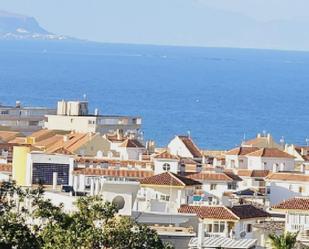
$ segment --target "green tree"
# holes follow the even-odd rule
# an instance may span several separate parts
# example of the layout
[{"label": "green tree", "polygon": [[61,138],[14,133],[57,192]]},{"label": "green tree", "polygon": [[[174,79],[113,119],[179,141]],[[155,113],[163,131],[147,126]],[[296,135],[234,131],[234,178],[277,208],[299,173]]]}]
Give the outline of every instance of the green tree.
[{"label": "green tree", "polygon": [[293,233],[287,232],[285,233],[280,235],[272,234],[269,235],[270,242],[273,249],[291,249],[295,248],[295,247],[297,240],[298,233]]},{"label": "green tree", "polygon": [[101,197],[82,197],[77,200],[76,209],[70,213],[63,212],[63,205],[57,206],[53,205],[50,200],[43,199],[44,191],[42,187],[32,190],[19,188],[13,183],[6,182],[1,184],[0,189],[0,248],[9,249],[13,248],[20,249],[32,248],[33,249],[131,249],[171,249],[172,247],[163,243],[156,232],[145,226],[139,224],[127,217],[122,217],[116,214],[117,210],[116,206],[110,203],[103,201]]}]

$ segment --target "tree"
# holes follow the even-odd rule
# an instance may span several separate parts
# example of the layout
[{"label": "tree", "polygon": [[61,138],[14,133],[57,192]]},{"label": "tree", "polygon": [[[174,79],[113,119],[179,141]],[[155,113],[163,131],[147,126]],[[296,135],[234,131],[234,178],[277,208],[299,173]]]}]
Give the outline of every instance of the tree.
[{"label": "tree", "polygon": [[5,182],[1,184],[0,189],[0,248],[9,249],[13,248],[20,249],[32,248],[33,249],[131,249],[171,249],[172,247],[163,243],[156,232],[145,226],[141,225],[129,218],[116,215],[117,209],[115,205],[103,201],[101,197],[97,196],[93,197],[88,196],[79,198],[76,204],[76,210],[70,213],[63,212],[63,205],[57,206],[53,205],[50,200],[43,199],[44,189],[40,186],[34,190],[18,188],[14,183]]},{"label": "tree", "polygon": [[269,235],[270,242],[273,249],[291,249],[295,248],[295,247],[297,240],[298,233],[293,233],[287,232],[285,233],[280,235],[272,234]]}]

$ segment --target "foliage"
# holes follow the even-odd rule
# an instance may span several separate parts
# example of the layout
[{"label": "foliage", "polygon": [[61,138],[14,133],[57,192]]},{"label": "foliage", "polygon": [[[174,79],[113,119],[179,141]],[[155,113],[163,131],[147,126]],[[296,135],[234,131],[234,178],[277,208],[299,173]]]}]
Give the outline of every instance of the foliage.
[{"label": "foliage", "polygon": [[270,242],[273,249],[291,249],[295,248],[295,247],[297,240],[298,233],[293,233],[287,232],[285,233],[280,235],[272,234],[269,235]]},{"label": "foliage", "polygon": [[160,239],[156,232],[145,226],[139,224],[127,217],[116,216],[117,210],[115,205],[103,201],[101,197],[82,197],[77,200],[76,209],[70,213],[63,212],[63,205],[57,206],[53,205],[50,200],[43,199],[44,191],[42,187],[32,190],[19,188],[13,183],[5,182],[0,185],[0,248],[33,249],[123,249],[171,249],[172,247],[163,243]]}]

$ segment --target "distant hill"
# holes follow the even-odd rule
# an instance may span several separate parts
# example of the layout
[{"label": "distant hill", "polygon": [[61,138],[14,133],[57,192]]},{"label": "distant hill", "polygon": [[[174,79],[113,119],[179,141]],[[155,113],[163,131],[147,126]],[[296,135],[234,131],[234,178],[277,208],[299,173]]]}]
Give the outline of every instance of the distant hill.
[{"label": "distant hill", "polygon": [[9,13],[4,11],[0,11],[0,39],[4,39],[7,40],[11,39],[18,40],[22,39],[29,40],[64,40],[69,38],[65,36],[57,35],[51,33],[47,31],[39,25],[35,18],[17,14]]}]

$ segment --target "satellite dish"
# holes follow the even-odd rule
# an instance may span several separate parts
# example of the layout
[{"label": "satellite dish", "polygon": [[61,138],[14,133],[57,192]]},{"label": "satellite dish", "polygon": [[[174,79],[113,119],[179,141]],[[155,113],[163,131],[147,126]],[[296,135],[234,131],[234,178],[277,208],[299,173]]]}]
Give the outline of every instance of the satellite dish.
[{"label": "satellite dish", "polygon": [[240,238],[245,238],[246,234],[246,233],[247,232],[243,231],[241,232],[240,233]]}]

